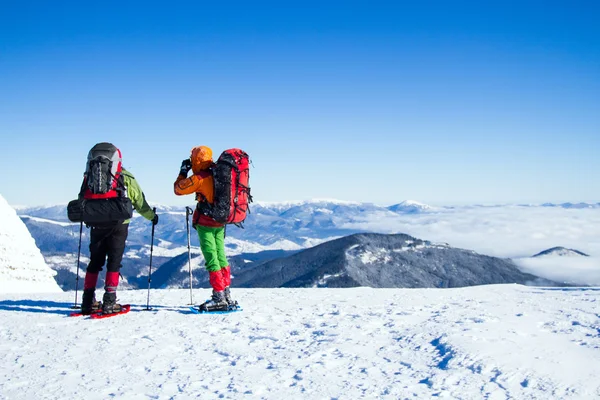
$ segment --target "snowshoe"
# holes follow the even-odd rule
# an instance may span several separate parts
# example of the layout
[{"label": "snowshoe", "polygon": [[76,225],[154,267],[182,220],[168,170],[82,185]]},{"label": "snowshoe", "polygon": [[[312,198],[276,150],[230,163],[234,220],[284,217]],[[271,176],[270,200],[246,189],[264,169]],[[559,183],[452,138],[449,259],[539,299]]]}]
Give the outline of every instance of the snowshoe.
[{"label": "snowshoe", "polygon": [[128,303],[124,305],[118,305],[120,310],[120,311],[105,314],[101,312],[99,313],[93,314],[89,317],[92,319],[102,319],[112,317],[119,315],[128,313],[129,312],[131,307]]}]

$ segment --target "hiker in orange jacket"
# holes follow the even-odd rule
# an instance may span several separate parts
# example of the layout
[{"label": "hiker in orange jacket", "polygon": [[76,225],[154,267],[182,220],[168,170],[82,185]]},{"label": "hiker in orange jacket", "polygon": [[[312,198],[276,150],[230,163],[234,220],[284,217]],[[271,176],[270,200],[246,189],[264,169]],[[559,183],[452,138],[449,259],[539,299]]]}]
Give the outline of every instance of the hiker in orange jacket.
[{"label": "hiker in orange jacket", "polygon": [[[212,218],[202,214],[196,209],[193,215],[193,226],[198,234],[202,253],[205,259],[205,266],[209,274],[209,281],[213,289],[212,298],[200,306],[200,310],[207,311],[216,311],[227,310],[229,305],[235,304],[230,295],[231,274],[229,264],[225,255],[224,241],[225,235],[225,226]],[[192,149],[190,158],[183,160],[179,174],[174,184],[174,194],[182,195],[196,194],[196,201],[206,201],[212,204],[214,200],[214,181],[211,166],[213,165],[212,150],[206,146],[197,146]],[[193,173],[189,178],[188,175],[190,168]]]}]

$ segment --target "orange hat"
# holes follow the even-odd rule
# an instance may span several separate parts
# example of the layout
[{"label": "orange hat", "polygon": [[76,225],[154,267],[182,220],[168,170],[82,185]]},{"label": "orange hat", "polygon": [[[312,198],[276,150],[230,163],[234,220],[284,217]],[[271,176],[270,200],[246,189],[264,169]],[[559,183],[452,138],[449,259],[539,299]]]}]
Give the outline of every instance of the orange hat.
[{"label": "orange hat", "polygon": [[212,151],[209,147],[205,146],[196,146],[191,151],[191,155],[190,159],[192,164],[192,169],[194,173],[198,172],[202,170],[206,169],[211,166],[213,162],[212,155]]}]

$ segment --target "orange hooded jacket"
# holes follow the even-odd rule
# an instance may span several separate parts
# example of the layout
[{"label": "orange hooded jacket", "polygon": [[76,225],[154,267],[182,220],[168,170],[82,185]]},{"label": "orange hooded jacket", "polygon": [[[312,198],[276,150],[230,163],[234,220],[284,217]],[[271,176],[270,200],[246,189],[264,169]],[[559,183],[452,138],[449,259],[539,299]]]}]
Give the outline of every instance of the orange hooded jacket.
[{"label": "orange hooded jacket", "polygon": [[[208,169],[213,163],[212,156],[212,150],[206,146],[199,146],[192,149],[190,158],[192,165],[192,169],[193,175],[189,177],[179,174],[174,184],[174,193],[177,195],[186,195],[196,193],[196,201],[202,201],[205,199],[212,204],[214,200],[214,180],[212,174]],[[196,215],[198,211],[195,211],[194,222],[202,226],[215,227],[223,226],[223,224],[217,222],[213,219],[205,215]]]}]

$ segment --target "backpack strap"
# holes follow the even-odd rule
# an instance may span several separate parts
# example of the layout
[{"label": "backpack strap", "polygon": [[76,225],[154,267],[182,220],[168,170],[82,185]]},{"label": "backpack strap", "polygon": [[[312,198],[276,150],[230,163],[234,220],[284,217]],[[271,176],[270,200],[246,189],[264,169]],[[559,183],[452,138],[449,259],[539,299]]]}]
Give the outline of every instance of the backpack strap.
[{"label": "backpack strap", "polygon": [[120,174],[118,178],[116,179],[117,183],[117,186],[115,190],[117,191],[118,197],[127,197],[126,194],[127,189],[125,185],[124,180],[123,174]]}]

